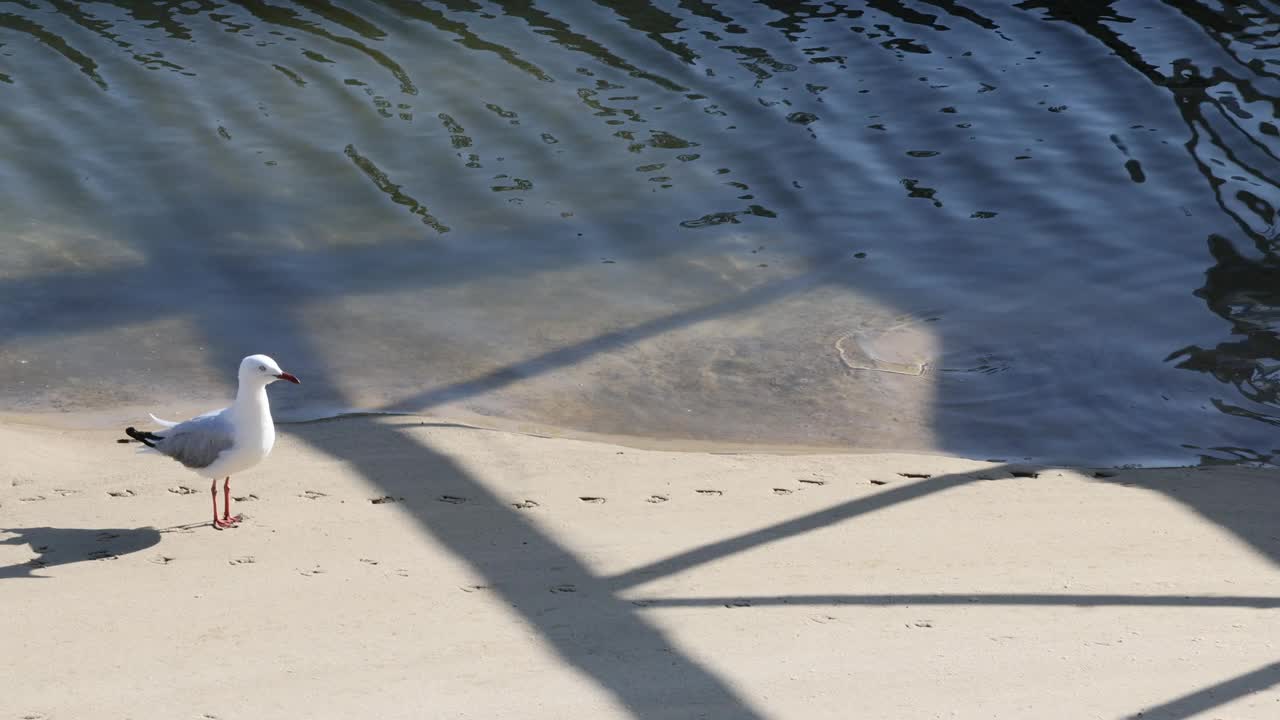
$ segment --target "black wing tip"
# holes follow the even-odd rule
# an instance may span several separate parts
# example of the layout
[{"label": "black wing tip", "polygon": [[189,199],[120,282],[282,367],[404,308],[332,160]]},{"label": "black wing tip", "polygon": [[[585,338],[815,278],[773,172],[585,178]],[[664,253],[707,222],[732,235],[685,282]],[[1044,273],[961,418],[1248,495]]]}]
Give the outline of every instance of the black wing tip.
[{"label": "black wing tip", "polygon": [[131,438],[150,447],[156,447],[152,441],[157,440],[161,440],[164,438],[148,431],[141,432],[132,426],[125,428],[125,434]]}]

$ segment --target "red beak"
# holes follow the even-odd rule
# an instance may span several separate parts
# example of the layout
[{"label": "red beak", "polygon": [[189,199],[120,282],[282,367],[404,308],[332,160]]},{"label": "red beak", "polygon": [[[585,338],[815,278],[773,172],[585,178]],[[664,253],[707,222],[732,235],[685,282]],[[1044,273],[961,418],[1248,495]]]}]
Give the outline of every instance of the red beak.
[{"label": "red beak", "polygon": [[300,380],[293,375],[287,372],[283,372],[275,377],[288,381],[295,384],[300,384]]}]

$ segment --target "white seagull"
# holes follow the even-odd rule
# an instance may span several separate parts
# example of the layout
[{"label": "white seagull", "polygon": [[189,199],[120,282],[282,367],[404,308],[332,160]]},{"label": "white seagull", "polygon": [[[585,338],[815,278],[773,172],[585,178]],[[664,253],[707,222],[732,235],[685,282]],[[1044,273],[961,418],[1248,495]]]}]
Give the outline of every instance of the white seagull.
[{"label": "white seagull", "polygon": [[[180,423],[166,421],[151,415],[152,420],[167,427],[158,434],[129,427],[124,432],[131,438],[180,462],[200,475],[212,479],[211,491],[213,498],[213,525],[219,529],[233,526],[242,519],[239,515],[232,517],[229,512],[229,476],[253,467],[267,457],[274,444],[275,432],[265,387],[279,379],[299,384],[299,379],[281,369],[273,359],[265,355],[250,355],[241,361],[238,376],[238,390],[234,402],[228,407],[202,415]],[[217,511],[217,477],[224,477],[224,512],[220,520]]]}]

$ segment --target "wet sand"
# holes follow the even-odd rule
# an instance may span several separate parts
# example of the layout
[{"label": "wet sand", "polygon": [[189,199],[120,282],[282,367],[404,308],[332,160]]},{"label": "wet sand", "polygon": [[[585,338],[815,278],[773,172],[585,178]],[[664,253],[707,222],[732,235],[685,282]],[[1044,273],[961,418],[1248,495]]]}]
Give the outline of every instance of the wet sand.
[{"label": "wet sand", "polygon": [[165,458],[139,455],[109,432],[0,424],[0,589],[5,619],[0,718],[295,718],[299,717],[600,718],[1083,718],[1273,717],[1280,701],[1278,536],[1272,512],[1280,498],[1277,472],[1243,468],[1094,471],[1025,467],[923,455],[722,454],[662,451],[459,427],[423,418],[385,416],[286,426],[272,458],[231,483],[244,522],[235,530],[213,530],[205,481]]}]

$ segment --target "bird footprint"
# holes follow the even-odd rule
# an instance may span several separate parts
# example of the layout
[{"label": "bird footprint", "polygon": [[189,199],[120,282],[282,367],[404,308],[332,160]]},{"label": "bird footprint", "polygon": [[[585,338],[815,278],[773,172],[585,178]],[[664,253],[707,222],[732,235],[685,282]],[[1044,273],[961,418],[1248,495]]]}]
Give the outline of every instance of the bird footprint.
[{"label": "bird footprint", "polygon": [[132,497],[136,494],[132,490],[128,489],[120,490],[108,491],[108,495],[114,497]]},{"label": "bird footprint", "polygon": [[723,495],[723,491],[712,489],[699,489],[695,491],[699,494],[707,496],[719,496]]},{"label": "bird footprint", "polygon": [[655,494],[647,498],[647,502],[655,504],[663,503],[668,501],[669,497],[663,495],[659,495]]},{"label": "bird footprint", "polygon": [[[181,495],[186,495],[193,494],[197,492],[195,489],[185,486],[176,486],[178,487],[169,488],[168,492]],[[241,498],[235,498],[238,500]]]},{"label": "bird footprint", "polygon": [[602,497],[592,496],[583,496],[578,499],[584,502],[595,504],[602,504],[606,502],[606,499]]},{"label": "bird footprint", "polygon": [[307,499],[311,499],[313,500],[322,497],[326,497],[328,494],[312,490],[306,490],[298,497],[303,497]]},{"label": "bird footprint", "polygon": [[253,555],[246,555],[229,560],[229,564],[234,565],[254,564],[256,561]]}]

